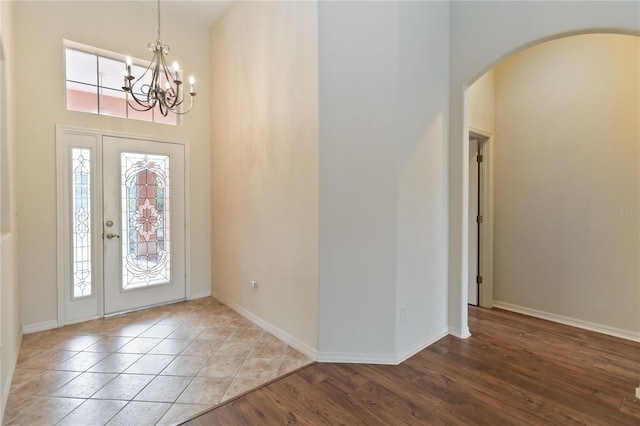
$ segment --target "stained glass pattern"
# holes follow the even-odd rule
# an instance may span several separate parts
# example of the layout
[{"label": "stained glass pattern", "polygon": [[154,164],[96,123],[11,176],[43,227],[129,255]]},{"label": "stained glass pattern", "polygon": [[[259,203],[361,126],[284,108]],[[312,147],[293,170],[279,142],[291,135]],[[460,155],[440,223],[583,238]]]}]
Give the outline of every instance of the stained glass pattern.
[{"label": "stained glass pattern", "polygon": [[91,208],[90,149],[72,148],[72,223],[73,247],[72,251],[73,275],[73,298],[75,299],[92,296],[93,292],[91,264]]},{"label": "stained glass pattern", "polygon": [[169,156],[121,152],[122,218],[123,229],[122,248],[122,289],[126,290],[168,283],[171,275],[169,173]]}]

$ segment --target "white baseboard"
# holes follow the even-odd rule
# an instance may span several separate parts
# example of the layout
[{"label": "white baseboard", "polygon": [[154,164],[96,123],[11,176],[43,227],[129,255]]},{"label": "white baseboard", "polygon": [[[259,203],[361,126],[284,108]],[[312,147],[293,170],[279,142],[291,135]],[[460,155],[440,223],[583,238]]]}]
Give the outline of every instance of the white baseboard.
[{"label": "white baseboard", "polygon": [[434,336],[425,338],[422,342],[416,344],[403,351],[394,354],[378,353],[359,353],[337,352],[319,352],[317,360],[319,362],[348,363],[371,364],[398,365],[417,353],[441,339],[449,334],[448,329],[443,329]]},{"label": "white baseboard", "polygon": [[457,338],[466,339],[470,337],[472,336],[468,327],[461,328],[457,327],[449,327],[448,332],[450,334]]},{"label": "white baseboard", "polygon": [[369,364],[398,365],[395,354],[379,353],[360,353],[338,352],[318,352],[317,361],[319,362],[334,363],[346,363]]},{"label": "white baseboard", "polygon": [[201,298],[210,297],[211,295],[211,291],[210,289],[208,290],[196,292],[192,292],[188,299],[189,300],[193,300]]},{"label": "white baseboard", "polygon": [[640,333],[599,324],[591,322],[542,311],[521,306],[494,300],[493,307],[522,314],[551,321],[571,326],[596,332],[633,341],[640,342]]},{"label": "white baseboard", "polygon": [[446,336],[450,334],[448,329],[446,327],[434,336],[426,338],[423,342],[414,345],[407,349],[401,354],[396,354],[396,364],[399,364],[431,345],[435,343]]},{"label": "white baseboard", "polygon": [[268,322],[216,292],[213,292],[212,296],[236,312],[272,334],[313,360],[317,360],[317,349],[313,348],[307,344],[299,340],[293,336]]},{"label": "white baseboard", "polygon": [[53,329],[58,327],[58,320],[52,320],[33,324],[24,325],[22,328],[22,333],[27,334]]}]

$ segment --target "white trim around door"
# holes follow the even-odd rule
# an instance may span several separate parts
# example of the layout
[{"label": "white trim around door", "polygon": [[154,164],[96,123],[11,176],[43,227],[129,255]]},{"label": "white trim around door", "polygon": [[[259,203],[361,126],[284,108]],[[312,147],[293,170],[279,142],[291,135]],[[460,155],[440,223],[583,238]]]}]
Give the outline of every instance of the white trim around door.
[{"label": "white trim around door", "polygon": [[[176,194],[184,198],[184,212],[179,214],[179,222],[172,219],[171,225],[184,235],[177,251],[171,254],[181,263],[179,277],[173,272],[170,279],[184,286],[184,292],[173,293],[173,297],[165,299],[151,298],[148,303],[143,302],[133,307],[128,307],[122,311],[134,310],[171,302],[191,299],[190,227],[189,222],[190,215],[189,146],[186,142],[116,132],[61,126],[56,127],[57,207],[57,252],[58,326],[100,318],[105,315],[104,248],[103,239],[110,229],[104,228],[103,203],[105,199],[103,176],[103,149],[105,142],[116,140],[129,141],[133,146],[137,143],[164,146],[172,152],[171,161],[184,176],[174,181]],[[72,286],[73,279],[78,281],[78,264],[84,262],[91,265],[80,280],[87,280],[86,290],[80,291]],[[70,217],[73,206],[88,210],[84,218]],[[80,238],[90,238],[88,243],[78,242],[79,228],[88,233],[89,237],[80,232]],[[115,239],[115,245],[123,240]],[[138,297],[139,301],[147,299]]]}]

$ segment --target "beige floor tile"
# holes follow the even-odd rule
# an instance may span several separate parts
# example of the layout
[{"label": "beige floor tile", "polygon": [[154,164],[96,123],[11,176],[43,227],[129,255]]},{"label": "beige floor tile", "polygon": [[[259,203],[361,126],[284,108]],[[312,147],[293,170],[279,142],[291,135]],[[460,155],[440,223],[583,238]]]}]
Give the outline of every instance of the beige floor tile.
[{"label": "beige floor tile", "polygon": [[84,350],[90,352],[113,352],[131,341],[133,339],[130,337],[108,336],[100,337],[102,338]]},{"label": "beige floor tile", "polygon": [[182,353],[182,355],[209,356],[211,356],[216,353],[223,343],[225,341],[221,339],[195,339]]},{"label": "beige floor tile", "polygon": [[171,407],[163,417],[158,423],[158,425],[163,426],[167,426],[176,424],[184,421],[195,415],[204,411],[211,408],[211,405],[196,404],[179,404],[175,403]]},{"label": "beige floor tile", "polygon": [[188,339],[194,340],[207,328],[203,326],[198,327],[186,326],[180,326],[173,332],[168,336],[169,338]]},{"label": "beige floor tile", "polygon": [[170,315],[164,318],[157,323],[159,325],[169,325],[182,326],[186,321],[178,315],[172,314],[170,314]]},{"label": "beige floor tile", "polygon": [[204,329],[198,337],[200,339],[208,339],[223,340],[228,338],[233,332],[232,328],[226,327],[211,326]]},{"label": "beige floor tile", "polygon": [[163,340],[159,338],[140,338],[135,338],[117,350],[117,352],[123,353],[138,354],[144,354],[150,351],[154,347]]},{"label": "beige floor tile", "polygon": [[10,420],[5,419],[7,425],[35,425],[42,426],[55,424],[81,404],[85,399],[63,398],[41,397],[34,397],[31,401],[30,405],[14,418]]},{"label": "beige floor tile", "polygon": [[28,396],[43,395],[48,395],[72,380],[82,373],[78,372],[56,371],[28,370],[23,370],[15,369],[10,392],[11,394]]},{"label": "beige floor tile", "polygon": [[227,340],[232,342],[237,341],[251,341],[255,342],[259,339],[263,332],[263,330],[259,329],[250,328],[244,327],[238,327],[240,328],[235,328]]},{"label": "beige floor tile", "polygon": [[138,426],[149,425],[154,425],[161,419],[171,406],[171,404],[167,403],[144,402],[132,401],[125,406],[107,425],[125,425],[129,426],[134,425]]},{"label": "beige floor tile", "polygon": [[16,368],[22,368],[24,364],[28,362],[33,359],[40,359],[39,355],[45,352],[45,350],[41,348],[25,347],[20,350],[16,363]]},{"label": "beige floor tile", "polygon": [[284,357],[285,359],[289,359],[310,360],[308,357],[294,348],[290,346],[287,346]]},{"label": "beige floor tile", "polygon": [[48,369],[53,364],[65,361],[78,353],[78,352],[69,351],[47,350],[37,350],[39,351],[38,355],[23,358],[22,362],[18,362],[17,368],[34,369]]},{"label": "beige floor tile", "polygon": [[87,370],[108,356],[108,353],[80,352],[64,361],[54,364],[51,368],[54,370],[77,371],[82,372]]},{"label": "beige floor tile", "polygon": [[8,398],[6,408],[4,414],[3,424],[8,423],[20,414],[26,409],[30,406],[34,398],[29,396],[23,396],[11,394]]},{"label": "beige floor tile", "polygon": [[223,402],[234,397],[253,389],[254,389],[266,383],[262,380],[242,379],[234,379],[228,389],[221,401]]},{"label": "beige floor tile", "polygon": [[283,359],[278,372],[278,376],[284,375],[296,370],[302,367],[311,363],[311,359]]},{"label": "beige floor tile", "polygon": [[100,425],[104,425],[124,407],[127,403],[126,401],[106,400],[87,400],[57,424],[63,426]]},{"label": "beige floor tile", "polygon": [[108,373],[83,373],[71,381],[54,392],[52,396],[62,397],[83,398],[88,398],[91,396],[116,377],[116,374]]},{"label": "beige floor tile", "polygon": [[112,373],[121,373],[129,367],[143,355],[137,354],[130,354],[112,353],[87,371],[91,372]]},{"label": "beige floor tile", "polygon": [[190,377],[169,376],[158,376],[153,380],[133,399],[139,401],[162,402],[168,402],[173,403],[178,398],[191,382],[194,378]]},{"label": "beige floor tile", "polygon": [[166,338],[148,352],[152,354],[179,355],[182,351],[192,343],[192,339]]},{"label": "beige floor tile", "polygon": [[159,374],[164,375],[187,376],[196,376],[207,363],[210,357],[192,356],[179,355]]},{"label": "beige floor tile", "polygon": [[182,395],[177,400],[178,403],[215,405],[219,403],[231,383],[231,379],[225,379],[202,377],[196,377]]},{"label": "beige floor tile", "polygon": [[66,339],[53,348],[57,350],[72,351],[81,351],[92,345],[96,342],[100,340],[101,336],[91,335],[81,335],[77,336],[71,336]]},{"label": "beige floor tile", "polygon": [[245,360],[242,358],[237,358],[214,356],[204,368],[200,371],[199,376],[225,378],[233,378],[242,366]]},{"label": "beige floor tile", "polygon": [[235,357],[240,358],[246,358],[249,354],[253,348],[255,342],[249,341],[243,341],[229,342],[227,341],[222,344],[216,353],[216,355],[223,356]]},{"label": "beige floor tile", "polygon": [[139,337],[164,338],[165,338],[174,332],[178,327],[174,325],[154,325],[139,335]]},{"label": "beige floor tile", "polygon": [[148,384],[153,380],[155,376],[150,375],[121,374],[110,382],[91,397],[94,399],[131,400]]},{"label": "beige floor tile", "polygon": [[259,340],[259,342],[264,343],[278,343],[282,341],[270,333],[265,332],[265,333],[262,334]]},{"label": "beige floor tile", "polygon": [[251,358],[247,359],[236,375],[237,378],[266,380],[270,380],[276,377],[282,360],[267,359],[255,358]]},{"label": "beige floor tile", "polygon": [[175,356],[169,355],[156,355],[148,354],[143,356],[130,366],[125,372],[128,374],[150,374],[157,375],[168,365],[175,359]]},{"label": "beige floor tile", "polygon": [[62,334],[51,334],[51,331],[45,331],[47,332],[35,333],[32,335],[28,335],[24,337],[22,342],[21,347],[32,348],[50,349],[54,348],[62,342],[63,342],[70,336],[66,333]]},{"label": "beige floor tile", "polygon": [[[5,422],[39,425],[61,420],[65,416],[62,424],[82,424],[103,423],[111,418],[114,424],[154,423],[162,418],[162,424],[184,420],[192,414],[253,388],[275,377],[275,373],[284,374],[312,361],[213,298],[205,298],[72,325],[24,336],[5,412]],[[89,402],[77,407],[85,400],[77,397],[91,395]],[[52,398],[52,394],[69,395],[69,398]],[[177,397],[177,401],[169,411],[170,403]]]},{"label": "beige floor tile", "polygon": [[256,358],[281,359],[285,352],[287,345],[283,342],[263,341],[261,340],[256,343],[249,357]]},{"label": "beige floor tile", "polygon": [[110,331],[108,335],[116,336],[129,337],[136,337],[151,327],[151,324],[131,324],[116,328]]}]

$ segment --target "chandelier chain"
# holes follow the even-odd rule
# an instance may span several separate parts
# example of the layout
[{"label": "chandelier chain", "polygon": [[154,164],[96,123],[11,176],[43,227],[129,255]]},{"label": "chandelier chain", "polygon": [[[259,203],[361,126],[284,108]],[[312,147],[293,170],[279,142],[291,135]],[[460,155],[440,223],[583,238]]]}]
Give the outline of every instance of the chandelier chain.
[{"label": "chandelier chain", "polygon": [[161,32],[160,4],[160,0],[157,0],[157,39],[158,43],[161,39],[161,37],[160,30]]}]

